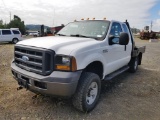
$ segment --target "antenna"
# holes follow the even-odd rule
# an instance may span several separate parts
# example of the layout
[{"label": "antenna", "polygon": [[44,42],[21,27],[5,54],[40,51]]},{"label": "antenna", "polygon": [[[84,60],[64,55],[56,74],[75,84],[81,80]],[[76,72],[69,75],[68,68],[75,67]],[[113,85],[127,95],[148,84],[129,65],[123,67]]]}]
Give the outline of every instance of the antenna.
[{"label": "antenna", "polygon": [[151,20],[151,22],[151,30],[152,32],[152,28],[153,24]]},{"label": "antenna", "polygon": [[11,21],[11,11],[10,13],[10,23]]}]

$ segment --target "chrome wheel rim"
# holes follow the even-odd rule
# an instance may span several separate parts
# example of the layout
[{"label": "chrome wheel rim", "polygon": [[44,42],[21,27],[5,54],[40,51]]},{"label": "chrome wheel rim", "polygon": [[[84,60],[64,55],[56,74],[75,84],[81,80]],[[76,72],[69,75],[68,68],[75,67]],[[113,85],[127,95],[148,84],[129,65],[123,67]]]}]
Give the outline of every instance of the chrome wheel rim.
[{"label": "chrome wheel rim", "polygon": [[16,39],[14,39],[13,42],[16,43],[19,41]]},{"label": "chrome wheel rim", "polygon": [[97,96],[98,90],[98,84],[96,82],[92,82],[88,88],[88,90],[86,96],[86,100],[87,104],[91,105],[95,100]]}]

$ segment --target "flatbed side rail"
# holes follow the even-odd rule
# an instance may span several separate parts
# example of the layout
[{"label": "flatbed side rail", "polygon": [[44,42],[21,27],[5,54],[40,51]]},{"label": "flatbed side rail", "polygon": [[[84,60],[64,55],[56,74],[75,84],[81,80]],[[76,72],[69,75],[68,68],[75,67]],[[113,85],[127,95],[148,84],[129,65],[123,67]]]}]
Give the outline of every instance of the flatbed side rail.
[{"label": "flatbed side rail", "polygon": [[140,47],[135,47],[132,53],[132,57],[135,57],[139,55],[139,53],[143,53],[142,54],[145,52],[146,46],[142,46]]}]

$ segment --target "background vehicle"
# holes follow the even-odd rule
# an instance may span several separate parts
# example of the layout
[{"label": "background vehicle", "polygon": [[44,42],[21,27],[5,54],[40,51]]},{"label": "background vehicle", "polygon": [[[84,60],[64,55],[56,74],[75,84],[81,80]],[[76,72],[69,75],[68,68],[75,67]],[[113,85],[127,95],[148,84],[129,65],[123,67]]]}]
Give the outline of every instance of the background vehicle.
[{"label": "background vehicle", "polygon": [[138,65],[141,65],[142,55],[145,51],[145,46],[141,47],[136,47],[134,41],[133,36],[131,32],[129,24],[127,21],[125,22],[101,20],[89,20],[85,21],[73,22],[67,25],[62,29],[58,32],[56,36],[47,37],[25,40],[15,45],[15,56],[13,61],[11,65],[13,77],[14,76],[20,86],[18,89],[25,88],[36,93],[38,93],[56,96],[71,97],[74,107],[81,111],[87,112],[92,110],[96,105],[98,101],[100,95],[101,87],[101,81],[107,81],[122,73],[127,70],[131,72],[136,72]]},{"label": "background vehicle", "polygon": [[154,31],[148,32],[150,31],[147,32],[143,31],[141,32],[140,33],[140,39],[144,40],[145,39],[149,40],[150,39],[157,39],[158,38],[157,34],[159,33],[157,32],[152,32]]},{"label": "background vehicle", "polygon": [[157,39],[158,37],[158,32],[155,32],[151,30],[149,33],[149,26],[145,26],[144,28],[145,29],[141,31],[143,32],[140,32],[140,39],[144,40],[145,39],[149,40],[150,39]]},{"label": "background vehicle", "polygon": [[29,34],[30,36],[39,37],[40,35],[41,34],[37,31],[31,31],[33,32],[29,32]]},{"label": "background vehicle", "polygon": [[20,31],[17,29],[13,28],[11,29],[0,29],[0,42],[11,42],[15,44],[16,43],[21,40],[22,40],[22,35]]}]

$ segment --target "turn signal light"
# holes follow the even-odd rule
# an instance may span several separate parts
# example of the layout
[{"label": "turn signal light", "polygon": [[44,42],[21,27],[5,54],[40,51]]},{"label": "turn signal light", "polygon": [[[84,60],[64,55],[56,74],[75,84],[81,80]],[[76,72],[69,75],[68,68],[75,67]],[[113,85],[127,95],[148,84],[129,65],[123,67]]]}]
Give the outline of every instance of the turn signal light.
[{"label": "turn signal light", "polygon": [[61,70],[71,71],[70,70],[70,66],[62,65],[56,65],[56,69]]},{"label": "turn signal light", "polygon": [[77,65],[75,57],[72,57],[72,66],[71,64],[72,68],[72,71],[76,71],[77,69]]}]

